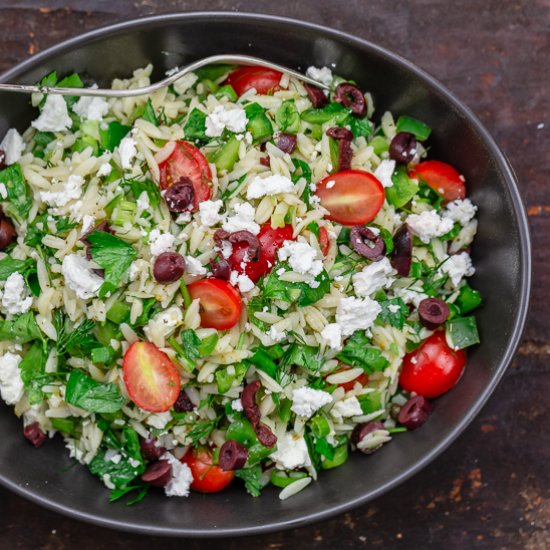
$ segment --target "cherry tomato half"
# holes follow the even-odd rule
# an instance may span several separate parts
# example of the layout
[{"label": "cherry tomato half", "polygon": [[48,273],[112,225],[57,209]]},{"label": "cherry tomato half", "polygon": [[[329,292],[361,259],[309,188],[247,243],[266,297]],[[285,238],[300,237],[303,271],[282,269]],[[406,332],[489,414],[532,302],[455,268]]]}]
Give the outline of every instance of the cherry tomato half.
[{"label": "cherry tomato half", "polygon": [[233,246],[233,251],[228,260],[233,270],[247,275],[253,282],[257,282],[262,276],[270,272],[276,261],[276,255],[278,250],[283,244],[285,240],[293,240],[293,230],[292,225],[288,224],[281,228],[272,229],[270,222],[266,222],[261,228],[257,236],[261,246],[259,259],[255,262],[246,262],[241,266],[245,257],[248,247],[245,243],[238,243]]},{"label": "cherry tomato half", "polygon": [[187,464],[191,470],[193,477],[191,488],[196,491],[204,493],[214,493],[222,491],[233,479],[235,475],[233,471],[224,471],[218,466],[213,464],[212,455],[210,451],[204,448],[190,450],[181,460],[181,462]]},{"label": "cherry tomato half", "polygon": [[315,194],[320,198],[320,204],[330,212],[327,218],[341,224],[351,226],[368,223],[374,219],[382,207],[385,197],[384,187],[372,174],[358,170],[345,170],[328,176],[318,183]]},{"label": "cherry tomato half", "polygon": [[255,88],[258,94],[269,94],[281,89],[280,82],[283,75],[281,72],[257,66],[242,67],[232,72],[226,80],[226,83],[232,86],[239,97],[251,88]]},{"label": "cherry tomato half", "polygon": [[160,177],[160,185],[163,190],[176,183],[183,177],[187,177],[192,182],[195,195],[194,200],[194,209],[198,209],[198,204],[209,199],[211,192],[211,185],[212,175],[208,162],[202,153],[193,145],[185,141],[177,141],[173,150],[169,157],[159,163]]},{"label": "cherry tomato half", "polygon": [[466,353],[463,349],[455,351],[448,346],[444,332],[436,332],[428,338],[414,351],[405,356],[399,382],[402,388],[408,391],[413,391],[426,398],[435,398],[450,390],[459,380],[464,370],[466,363]]},{"label": "cherry tomato half", "polygon": [[191,283],[188,287],[189,294],[193,300],[198,298],[200,302],[201,327],[206,328],[214,328],[218,330],[226,330],[232,328],[240,319],[242,308],[242,301],[239,292],[227,281],[211,278],[213,279],[204,279]]},{"label": "cherry tomato half", "polygon": [[458,199],[463,199],[466,195],[466,188],[464,182],[456,169],[447,163],[435,160],[430,160],[418,164],[414,169],[418,177],[443,197],[445,202],[449,202]]},{"label": "cherry tomato half", "polygon": [[[344,383],[338,384],[339,387],[343,388],[345,392],[352,390],[357,382],[362,386],[365,386],[368,382],[368,375],[365,373],[361,373],[354,379]],[[348,370],[352,368],[351,366],[347,365],[342,365],[340,369],[333,373],[328,374],[323,378],[327,378],[330,374],[334,374]]]},{"label": "cherry tomato half", "polygon": [[328,254],[330,243],[328,232],[325,227],[320,227],[319,230],[319,236],[318,240],[321,250],[322,254],[326,257],[327,253]]},{"label": "cherry tomato half", "polygon": [[167,355],[151,343],[144,341],[137,341],[132,344],[126,352],[123,359],[123,379],[130,398],[139,408],[152,412],[164,412],[170,409],[178,398],[180,391],[180,378],[178,370]]}]

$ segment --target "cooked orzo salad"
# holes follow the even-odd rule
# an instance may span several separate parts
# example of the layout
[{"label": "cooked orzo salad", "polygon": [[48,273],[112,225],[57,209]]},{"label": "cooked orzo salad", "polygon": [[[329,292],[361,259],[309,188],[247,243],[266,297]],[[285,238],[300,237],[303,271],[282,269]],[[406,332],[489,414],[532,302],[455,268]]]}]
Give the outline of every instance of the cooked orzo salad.
[{"label": "cooked orzo salad", "polygon": [[[482,301],[465,279],[475,272],[468,251],[477,229],[476,208],[466,196],[465,179],[449,164],[428,158],[430,128],[415,118],[384,113],[375,124],[372,96],[324,68],[309,67],[308,75],[331,86],[330,94],[269,69],[212,66],[181,78],[174,85],[148,96],[120,99],[32,96],[38,115],[22,134],[11,128],[1,142],[0,299],[0,394],[23,420],[23,433],[36,448],[59,432],[72,456],[112,490],[111,501],[130,494],[131,503],[143,498],[151,486],[163,488],[167,496],[187,496],[190,491],[219,492],[238,477],[255,497],[269,484],[281,488],[282,500],[306,487],[321,471],[344,465],[351,449],[370,454],[389,442],[394,433],[416,429],[430,416],[432,399],[454,387],[466,367],[466,347],[479,342],[473,311]],[[116,89],[147,85],[153,68],[149,66],[111,85]],[[41,83],[79,88],[85,85],[76,73],[60,80],[52,72]]]}]

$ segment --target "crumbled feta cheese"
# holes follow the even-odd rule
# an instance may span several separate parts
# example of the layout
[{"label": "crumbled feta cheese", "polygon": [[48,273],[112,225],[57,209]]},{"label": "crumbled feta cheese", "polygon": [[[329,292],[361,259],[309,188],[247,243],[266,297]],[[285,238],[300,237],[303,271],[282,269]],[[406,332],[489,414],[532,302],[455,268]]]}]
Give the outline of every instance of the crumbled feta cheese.
[{"label": "crumbled feta cheese", "polygon": [[233,248],[231,243],[227,241],[221,241],[220,248],[221,254],[224,259],[228,259],[231,255],[233,251]]},{"label": "crumbled feta cheese", "polygon": [[211,114],[207,115],[205,123],[206,127],[205,134],[210,137],[214,137],[221,136],[226,127],[229,131],[236,133],[240,133],[244,132],[248,121],[244,109],[241,107],[233,107],[229,108],[222,105],[218,105]]},{"label": "crumbled feta cheese", "polygon": [[151,426],[157,429],[164,429],[169,422],[171,421],[172,417],[171,413],[168,411],[165,412],[152,414],[146,419],[146,423]]},{"label": "crumbled feta cheese", "polygon": [[381,311],[381,307],[379,303],[367,297],[363,299],[352,297],[347,297],[341,299],[336,312],[336,321],[341,327],[343,336],[348,336],[357,330],[366,330],[370,328]]},{"label": "crumbled feta cheese", "polygon": [[115,464],[119,464],[122,459],[122,456],[117,450],[110,448],[105,452],[104,458],[105,462],[111,462]]},{"label": "crumbled feta cheese", "polygon": [[85,234],[89,232],[94,226],[95,222],[95,217],[87,214],[83,216],[81,234]]},{"label": "crumbled feta cheese", "polygon": [[234,286],[238,286],[241,293],[247,292],[253,289],[255,285],[253,281],[245,274],[240,274],[236,271],[232,271],[230,275],[230,283]]},{"label": "crumbled feta cheese", "polygon": [[311,460],[308,451],[306,442],[303,436],[295,433],[285,433],[284,437],[279,439],[277,443],[277,450],[269,456],[275,463],[277,468],[285,470],[291,470],[303,467],[307,467],[311,465]]},{"label": "crumbled feta cheese", "polygon": [[310,191],[313,193],[317,190],[317,185],[314,183],[310,183],[309,186]]},{"label": "crumbled feta cheese", "polygon": [[25,145],[21,136],[17,130],[11,127],[5,135],[0,145],[0,149],[5,153],[4,162],[8,166],[17,162],[18,162],[25,148]]},{"label": "crumbled feta cheese", "polygon": [[467,198],[463,200],[458,199],[447,204],[446,209],[442,212],[442,217],[451,219],[453,222],[457,222],[461,225],[464,226],[475,217],[478,208]]},{"label": "crumbled feta cheese", "polygon": [[453,227],[453,223],[451,219],[447,218],[441,218],[435,210],[423,211],[421,214],[412,214],[407,217],[406,222],[409,227],[420,239],[423,243],[428,244],[431,239],[441,236],[449,232]]},{"label": "crumbled feta cheese", "polygon": [[313,66],[309,66],[306,71],[306,76],[307,76],[327,86],[331,85],[333,78],[332,71],[327,67],[318,68]]},{"label": "crumbled feta cheese", "polygon": [[287,261],[292,269],[298,273],[315,277],[321,273],[323,266],[322,260],[317,260],[317,250],[305,242],[284,241],[283,245],[278,251],[278,257],[280,261]]},{"label": "crumbled feta cheese", "polygon": [[112,168],[111,164],[108,162],[106,162],[101,164],[97,172],[97,176],[100,177],[104,177],[110,175]]},{"label": "crumbled feta cheese", "polygon": [[143,212],[147,211],[150,207],[150,202],[148,193],[144,190],[139,196],[137,202],[137,209],[139,212]]},{"label": "crumbled feta cheese", "polygon": [[287,336],[286,332],[282,331],[278,331],[275,326],[271,326],[267,334],[274,342],[280,342],[286,338]]},{"label": "crumbled feta cheese", "polygon": [[14,405],[22,398],[24,391],[24,385],[20,373],[19,364],[22,359],[20,356],[9,352],[6,352],[0,359],[0,395],[6,404],[10,405]]},{"label": "crumbled feta cheese", "polygon": [[388,306],[388,310],[391,312],[389,313],[396,313],[401,309],[399,305],[397,304],[391,304]]},{"label": "crumbled feta cheese", "polygon": [[295,187],[291,180],[285,176],[275,174],[264,178],[257,176],[252,180],[247,189],[247,198],[248,200],[260,198],[266,196],[271,196],[283,193],[294,193]]},{"label": "crumbled feta cheese", "polygon": [[223,202],[220,200],[213,201],[209,200],[207,201],[203,201],[199,203],[199,215],[202,225],[205,226],[210,227],[220,222],[221,220],[221,216],[219,212],[223,205]]},{"label": "crumbled feta cheese", "polygon": [[41,113],[38,118],[30,124],[39,131],[48,132],[61,132],[71,127],[72,125],[72,120],[69,116],[65,99],[59,95],[47,95],[46,100]]},{"label": "crumbled feta cheese", "polygon": [[118,147],[118,152],[120,157],[121,167],[126,170],[130,169],[132,161],[137,154],[136,141],[131,137],[124,137],[121,141]]},{"label": "crumbled feta cheese", "polygon": [[192,275],[203,275],[207,272],[206,268],[202,265],[200,261],[192,256],[189,255],[185,257],[185,270],[187,274]]},{"label": "crumbled feta cheese", "polygon": [[169,462],[172,468],[172,477],[168,484],[164,488],[166,496],[178,496],[185,497],[189,495],[191,483],[193,482],[193,475],[188,465],[180,461],[172,454],[167,452],[161,456],[161,460],[165,460]]},{"label": "crumbled feta cheese", "polygon": [[439,274],[448,274],[454,287],[457,287],[464,277],[468,277],[474,274],[475,270],[472,264],[470,256],[467,252],[461,252],[463,253],[453,255],[443,262],[439,270]]},{"label": "crumbled feta cheese", "polygon": [[90,120],[101,121],[108,112],[109,110],[109,103],[102,97],[91,97],[83,96],[73,105],[72,109],[82,120]]},{"label": "crumbled feta cheese", "polygon": [[337,419],[347,418],[355,416],[358,416],[363,414],[360,403],[356,397],[352,396],[342,400],[335,403],[330,412],[333,417]]},{"label": "crumbled feta cheese", "polygon": [[419,303],[423,300],[428,297],[425,293],[413,289],[409,289],[403,288],[395,292],[395,297],[401,298],[405,304],[413,304],[414,307],[418,308]]},{"label": "crumbled feta cheese", "polygon": [[166,233],[161,233],[161,231],[157,229],[153,229],[149,234],[149,244],[151,253],[153,256],[157,256],[165,252],[168,252],[173,247],[175,240],[174,234]]},{"label": "crumbled feta cheese", "polygon": [[10,315],[14,315],[26,313],[30,308],[32,304],[32,297],[28,296],[28,292],[25,280],[21,274],[17,272],[13,272],[6,280],[1,300],[2,306],[6,314]]},{"label": "crumbled feta cheese", "polygon": [[82,187],[84,183],[84,179],[80,175],[71,174],[66,182],[62,183],[55,183],[52,188],[52,191],[41,191],[40,196],[41,200],[50,206],[55,207],[62,207],[67,205],[71,201],[80,198],[82,191]]},{"label": "crumbled feta cheese", "polygon": [[255,209],[251,204],[245,202],[234,205],[233,209],[235,213],[235,215],[228,217],[226,221],[223,223],[222,228],[230,233],[243,230],[248,231],[255,235],[259,234],[260,226],[255,221]]},{"label": "crumbled feta cheese", "polygon": [[75,292],[78,297],[85,300],[94,297],[103,283],[103,279],[97,275],[89,268],[87,260],[83,257],[76,254],[70,254],[63,259],[62,267],[62,271],[65,281],[65,285]]},{"label": "crumbled feta cheese", "polygon": [[321,336],[331,349],[340,350],[342,346],[342,330],[341,326],[337,323],[330,323],[325,326],[321,332]]},{"label": "crumbled feta cheese", "polygon": [[291,411],[297,415],[302,417],[309,418],[320,408],[333,401],[331,394],[327,392],[307,387],[302,387],[293,390]]},{"label": "crumbled feta cheese", "polygon": [[396,161],[394,160],[386,160],[381,161],[374,173],[375,176],[385,188],[393,186],[392,175],[395,169]]},{"label": "crumbled feta cheese", "polygon": [[240,412],[244,410],[242,403],[240,398],[238,399],[236,399],[231,402],[231,406],[232,410],[237,411],[235,412]]},{"label": "crumbled feta cheese", "polygon": [[374,262],[364,267],[360,272],[356,273],[352,276],[352,280],[355,293],[358,297],[365,297],[370,296],[377,291],[381,289],[386,289],[390,287],[394,280],[390,275],[395,273],[387,257],[383,257],[380,261]]}]

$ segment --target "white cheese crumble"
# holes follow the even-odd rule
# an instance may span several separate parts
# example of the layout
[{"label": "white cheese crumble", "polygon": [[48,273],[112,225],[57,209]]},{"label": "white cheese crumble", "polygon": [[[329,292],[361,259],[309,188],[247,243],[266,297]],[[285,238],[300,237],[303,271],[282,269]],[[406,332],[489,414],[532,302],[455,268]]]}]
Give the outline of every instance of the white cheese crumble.
[{"label": "white cheese crumble", "polygon": [[118,147],[118,152],[120,157],[121,167],[126,170],[130,169],[132,161],[137,154],[136,141],[131,137],[124,137],[121,141]]},{"label": "white cheese crumble", "polygon": [[363,414],[360,403],[356,397],[352,396],[337,402],[332,408],[330,412],[333,417],[337,419],[347,418],[355,416],[358,416]]},{"label": "white cheese crumble", "polygon": [[321,273],[323,266],[322,260],[316,259],[317,255],[317,250],[305,242],[284,241],[283,245],[278,251],[278,257],[280,261],[288,261],[289,264],[293,271],[305,275],[309,275],[315,277]]},{"label": "white cheese crumble", "polygon": [[458,199],[447,204],[446,209],[442,214],[444,218],[450,218],[453,222],[457,222],[461,225],[464,226],[474,218],[478,208],[467,198],[463,200]]},{"label": "white cheese crumble", "polygon": [[65,285],[75,292],[77,297],[85,300],[94,297],[103,283],[103,279],[96,274],[89,268],[87,260],[83,257],[76,254],[70,254],[63,259],[62,267],[62,271],[65,281]]},{"label": "white cheese crumble", "polygon": [[353,286],[356,295],[360,297],[366,297],[371,295],[381,289],[386,289],[390,287],[394,280],[391,275],[395,273],[388,258],[384,257],[380,261],[374,262],[364,267],[361,272],[355,273],[352,277]]},{"label": "white cheese crumble", "polygon": [[185,497],[189,495],[191,483],[193,482],[193,475],[188,465],[179,461],[173,454],[166,452],[160,458],[169,462],[172,468],[172,478],[164,489],[166,496],[176,496]]},{"label": "white cheese crumble", "polygon": [[244,410],[242,403],[240,398],[238,399],[236,399],[231,402],[231,406],[232,410],[237,411],[235,412],[240,412]]},{"label": "white cheese crumble", "polygon": [[321,332],[321,336],[324,342],[327,343],[330,348],[336,350],[340,350],[342,346],[342,330],[341,326],[337,323],[330,323],[325,326]]},{"label": "white cheese crumble", "polygon": [[6,404],[10,405],[14,405],[22,398],[24,391],[24,385],[20,373],[19,364],[22,359],[20,356],[9,352],[6,352],[0,359],[0,395]]},{"label": "white cheese crumble", "polygon": [[88,120],[101,121],[108,112],[109,110],[109,104],[103,97],[91,97],[83,96],[73,105],[72,109],[82,120]]},{"label": "white cheese crumble", "polygon": [[331,394],[327,392],[307,387],[303,387],[292,390],[292,402],[291,411],[297,415],[306,418],[310,418],[317,410],[333,401]]},{"label": "white cheese crumble", "polygon": [[84,183],[84,179],[79,175],[71,174],[68,178],[66,182],[60,183],[54,183],[51,191],[40,191],[40,199],[51,207],[62,207],[67,205],[71,201],[80,198],[82,191],[82,187]]},{"label": "white cheese crumble", "polygon": [[209,200],[207,201],[203,201],[199,203],[199,215],[202,225],[205,226],[210,227],[220,222],[221,220],[221,216],[219,212],[223,205],[223,202],[220,200],[213,201]]},{"label": "white cheese crumble", "polygon": [[138,212],[143,212],[147,211],[150,207],[150,202],[148,193],[144,190],[139,196],[137,202],[137,208]]},{"label": "white cheese crumble", "polygon": [[149,234],[149,244],[151,253],[153,256],[157,256],[165,252],[168,252],[173,246],[175,241],[175,237],[169,233],[161,233],[161,231],[157,229],[153,229]]},{"label": "white cheese crumble", "polygon": [[187,274],[192,275],[203,275],[207,272],[206,268],[202,265],[200,261],[192,256],[189,255],[185,257],[185,270]]},{"label": "white cheese crumble", "polygon": [[32,297],[28,296],[27,286],[23,277],[20,273],[14,272],[6,280],[1,300],[4,311],[9,315],[14,315],[26,313],[30,308],[32,304]]},{"label": "white cheese crumble", "polygon": [[247,120],[246,114],[243,108],[239,107],[235,107],[229,108],[222,105],[218,105],[211,114],[207,115],[205,123],[206,127],[205,134],[210,137],[214,137],[221,136],[226,127],[229,131],[236,133],[241,133],[246,130]]},{"label": "white cheese crumble", "polygon": [[64,98],[59,95],[47,95],[46,100],[41,113],[38,118],[30,124],[39,131],[48,132],[61,132],[71,127],[72,123],[72,120],[68,114],[67,105]]},{"label": "white cheese crumble", "polygon": [[333,78],[332,71],[328,67],[324,67],[318,68],[314,66],[309,66],[306,71],[306,76],[307,76],[327,86],[331,85]]},{"label": "white cheese crumble", "polygon": [[82,223],[81,234],[85,234],[89,232],[94,226],[95,222],[95,220],[94,216],[87,214],[83,216]]},{"label": "white cheese crumble", "polygon": [[230,275],[230,283],[234,286],[238,286],[241,293],[247,292],[253,289],[255,285],[253,281],[245,274],[240,274],[236,271],[232,271]]},{"label": "white cheese crumble", "polygon": [[357,330],[366,330],[370,328],[381,311],[381,307],[379,303],[367,297],[363,299],[352,297],[346,297],[341,299],[336,312],[336,321],[341,327],[343,336],[348,336]]},{"label": "white cheese crumble", "polygon": [[307,467],[311,465],[311,461],[309,455],[306,442],[303,436],[295,433],[285,433],[284,437],[279,439],[277,443],[277,450],[269,456],[276,464],[277,468],[285,470],[291,470],[303,467]]},{"label": "white cheese crumble", "polygon": [[247,198],[248,200],[260,198],[266,196],[271,196],[283,193],[294,193],[295,187],[291,180],[285,176],[276,174],[263,178],[257,175],[250,183],[247,190]]},{"label": "white cheese crumble", "polygon": [[412,214],[407,217],[406,222],[409,227],[419,238],[423,243],[428,244],[431,239],[441,236],[449,232],[453,227],[453,221],[448,218],[443,218],[434,210],[423,211],[421,214]]},{"label": "white cheese crumble", "polygon": [[275,326],[271,326],[267,334],[274,342],[280,342],[285,339],[287,335],[285,331],[278,331]]},{"label": "white cheese crumble", "polygon": [[403,288],[395,292],[395,297],[401,298],[405,304],[413,304],[415,308],[418,308],[419,303],[423,300],[429,296],[421,291],[416,291],[412,289]]},{"label": "white cheese crumble", "polygon": [[110,175],[112,168],[111,164],[108,162],[106,162],[101,164],[97,172],[97,176],[100,177],[104,177]]},{"label": "white cheese crumble", "polygon": [[244,230],[248,231],[255,235],[259,234],[260,226],[255,221],[255,209],[251,204],[245,202],[234,205],[233,209],[235,213],[233,216],[229,216],[222,226],[223,229],[231,233],[234,232]]},{"label": "white cheese crumble", "polygon": [[0,145],[0,149],[4,151],[5,155],[4,161],[7,166],[18,162],[25,148],[25,145],[21,136],[17,130],[11,127],[5,135]]},{"label": "white cheese crumble", "polygon": [[392,176],[395,169],[396,161],[394,160],[388,160],[386,159],[381,161],[381,162],[374,172],[375,177],[380,181],[385,188],[393,186]]},{"label": "white cheese crumble", "polygon": [[475,273],[475,269],[472,264],[471,258],[467,252],[462,252],[462,253],[451,256],[446,260],[444,261],[439,270],[439,273],[449,275],[453,286],[457,287],[463,278],[471,276]]}]

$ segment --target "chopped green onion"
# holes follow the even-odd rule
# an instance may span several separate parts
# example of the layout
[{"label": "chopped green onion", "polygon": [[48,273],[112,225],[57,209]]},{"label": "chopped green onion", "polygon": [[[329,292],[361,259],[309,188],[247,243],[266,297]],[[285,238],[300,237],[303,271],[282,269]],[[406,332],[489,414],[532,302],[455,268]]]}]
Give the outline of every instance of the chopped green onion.
[{"label": "chopped green onion", "polygon": [[137,210],[137,203],[130,201],[124,200],[120,200],[113,213],[111,218],[114,224],[121,226],[127,223],[132,223]]},{"label": "chopped green onion", "polygon": [[330,426],[326,418],[323,413],[318,413],[310,419],[310,425],[313,435],[318,438],[321,437],[326,437],[330,432]]},{"label": "chopped green onion", "polygon": [[383,153],[389,151],[389,144],[387,139],[381,136],[375,136],[370,143],[376,155],[380,156]]},{"label": "chopped green onion", "polygon": [[321,465],[322,469],[332,469],[340,466],[345,463],[347,459],[349,454],[348,447],[347,443],[340,446],[335,449],[334,457],[330,460],[326,458],[322,461]]},{"label": "chopped green onion", "polygon": [[180,279],[180,291],[184,300],[184,304],[186,309],[191,305],[192,301],[189,292],[185,283],[183,279]]},{"label": "chopped green onion", "polygon": [[271,474],[270,480],[273,485],[280,488],[284,488],[296,481],[303,478],[307,477],[307,474],[304,472],[291,472],[289,473],[275,469],[274,469]]}]

